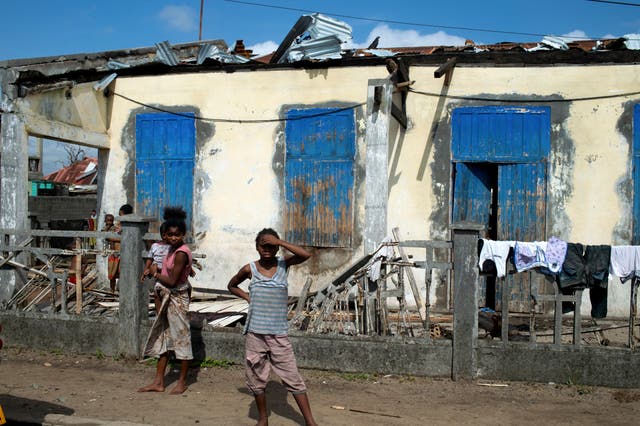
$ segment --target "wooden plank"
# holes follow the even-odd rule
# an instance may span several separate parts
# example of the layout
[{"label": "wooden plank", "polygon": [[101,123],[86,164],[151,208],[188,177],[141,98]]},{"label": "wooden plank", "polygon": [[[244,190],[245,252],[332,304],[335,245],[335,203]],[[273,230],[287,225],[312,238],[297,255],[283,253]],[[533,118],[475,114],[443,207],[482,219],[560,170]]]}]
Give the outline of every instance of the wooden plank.
[{"label": "wooden plank", "polygon": [[404,240],[399,242],[398,241],[398,245],[403,247],[420,248],[427,248],[448,249],[452,249],[452,243],[449,241],[422,240]]},{"label": "wooden plank", "polygon": [[[4,265],[16,255],[16,251],[10,250],[1,250],[4,251],[14,251],[5,258],[1,260],[0,261],[0,268]],[[24,240],[18,244],[18,247],[25,247],[30,244],[33,239],[30,237]]]},{"label": "wooden plank", "polygon": [[[407,268],[407,275],[409,282],[414,298],[419,313],[422,321],[424,321],[424,316],[422,312],[423,305],[417,285],[413,272],[411,268]],[[398,249],[403,261],[407,262],[409,260],[403,248],[399,244]],[[392,231],[394,238],[399,243],[399,238],[400,232],[399,227],[394,227]]]},{"label": "wooden plank", "polygon": [[0,234],[5,234],[28,237],[38,236],[49,237],[70,237],[93,238],[119,238],[122,236],[115,232],[109,232],[65,230],[26,230],[22,231],[14,229],[1,228],[0,230]]},{"label": "wooden plank", "polygon": [[[73,261],[76,284],[75,288],[76,304],[76,314],[82,314],[82,269],[82,256],[79,254],[75,254]],[[81,242],[80,238],[75,238],[75,248],[80,250],[81,246]]]},{"label": "wooden plank", "polygon": [[573,323],[573,345],[578,347],[581,343],[581,307],[583,289],[579,289],[575,291],[575,301]]},{"label": "wooden plank", "polygon": [[631,282],[630,308],[629,321],[629,332],[628,336],[630,349],[635,351],[636,347],[634,332],[636,320],[637,302],[637,296],[638,284],[639,282],[637,278],[633,278]]},{"label": "wooden plank", "polygon": [[302,316],[304,312],[304,308],[308,297],[309,291],[313,281],[309,276],[307,278],[299,296],[294,313],[294,315],[291,321],[291,324],[296,325]]}]

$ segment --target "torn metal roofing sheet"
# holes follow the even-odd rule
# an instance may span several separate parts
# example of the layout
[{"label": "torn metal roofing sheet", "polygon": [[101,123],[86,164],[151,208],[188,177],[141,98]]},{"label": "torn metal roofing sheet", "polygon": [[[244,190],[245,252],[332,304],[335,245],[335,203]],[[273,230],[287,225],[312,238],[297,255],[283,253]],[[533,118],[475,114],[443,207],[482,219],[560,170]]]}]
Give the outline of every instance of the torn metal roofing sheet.
[{"label": "torn metal roofing sheet", "polygon": [[245,63],[250,61],[249,59],[243,56],[233,54],[225,52],[221,50],[216,46],[209,44],[203,44],[198,52],[198,56],[196,61],[197,65],[201,65],[207,58],[211,58],[219,61],[225,63]]},{"label": "torn metal roofing sheet", "polygon": [[320,60],[341,58],[342,44],[352,39],[352,27],[346,23],[315,12],[315,14],[305,15],[301,17],[287,35],[272,58],[270,62],[279,63],[294,62],[305,59],[313,59]]},{"label": "torn metal roofing sheet", "polygon": [[640,34],[627,34],[622,37],[625,39],[624,44],[627,49],[634,50],[640,50]]},{"label": "torn metal roofing sheet", "polygon": [[106,68],[110,70],[115,70],[128,68],[132,65],[126,63],[120,62],[111,59],[106,63]]},{"label": "torn metal roofing sheet", "polygon": [[342,57],[342,51],[341,42],[339,38],[333,35],[322,37],[323,38],[305,40],[302,42],[292,45],[287,53],[285,62],[294,62],[306,59],[324,60],[325,59],[338,59]]},{"label": "torn metal roofing sheet", "polygon": [[352,27],[348,24],[342,21],[337,20],[319,13],[310,15],[313,20],[312,24],[307,30],[307,31],[312,39],[317,39],[328,36],[333,35],[339,38],[342,42],[346,42],[352,40]]},{"label": "torn metal roofing sheet", "polygon": [[156,48],[156,55],[159,60],[164,63],[168,65],[173,66],[178,65],[179,61],[178,57],[172,49],[171,44],[167,41],[163,41],[155,44]]}]

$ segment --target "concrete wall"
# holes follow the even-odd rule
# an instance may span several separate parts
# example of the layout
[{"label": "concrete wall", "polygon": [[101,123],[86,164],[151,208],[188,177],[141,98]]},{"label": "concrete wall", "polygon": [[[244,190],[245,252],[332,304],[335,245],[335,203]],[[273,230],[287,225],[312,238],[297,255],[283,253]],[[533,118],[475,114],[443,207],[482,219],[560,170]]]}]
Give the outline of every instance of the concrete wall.
[{"label": "concrete wall", "polygon": [[[554,348],[549,345],[509,344],[507,348],[492,346],[481,342],[476,350],[477,366],[476,377],[484,379],[567,383],[616,387],[640,387],[640,353],[620,348]],[[419,339],[403,338],[366,338],[292,335],[291,339],[300,367],[338,371],[442,377],[451,377],[452,355],[451,341],[437,341],[429,343]],[[3,339],[6,345],[28,347],[47,351],[60,350],[69,353],[96,353],[98,350],[108,356],[119,355],[119,336],[117,320],[82,317],[57,318],[29,313],[18,314],[0,311],[0,321],[3,325]],[[238,329],[207,329],[191,328],[195,359],[202,359],[206,356],[216,359],[227,359],[239,364],[243,364],[244,337]],[[147,335],[149,323],[141,331]]]},{"label": "concrete wall", "polygon": [[[585,244],[629,244],[631,236],[632,213],[630,155],[633,97],[616,95],[635,92],[640,81],[640,68],[634,65],[544,66],[456,66],[450,87],[443,86],[443,79],[433,79],[434,66],[414,66],[409,69],[414,89],[435,94],[520,100],[512,105],[550,105],[552,121],[547,198],[547,235]],[[283,123],[240,124],[198,121],[197,130],[196,182],[193,235],[198,235],[196,250],[209,256],[194,285],[221,289],[240,266],[255,257],[253,239],[256,231],[265,226],[283,229],[282,183],[284,132]],[[306,70],[294,69],[203,73],[117,78],[113,90],[143,103],[174,111],[193,111],[199,116],[215,118],[253,119],[282,117],[287,108],[347,105],[366,101],[368,79],[387,77],[383,65]],[[389,148],[387,227],[400,226],[402,239],[449,239],[451,178],[450,155],[450,116],[455,107],[497,103],[446,98],[409,93],[407,98],[408,130],[391,122]],[[56,103],[73,102],[77,107],[64,107],[68,118],[45,107],[45,99],[26,100],[23,104],[37,109],[40,114],[85,125],[73,111],[82,111],[79,105],[91,105],[89,129],[98,129],[103,118],[111,140],[100,201],[102,211],[116,211],[121,204],[135,201],[134,145],[136,113],[153,111],[118,97],[110,97],[103,112],[101,100],[75,88],[69,100],[56,93]],[[291,272],[292,293],[298,293],[307,274],[314,278],[314,291],[363,254],[362,236],[364,212],[364,126],[367,110],[356,107],[357,149],[355,244],[348,250],[317,250],[313,259]],[[628,309],[628,289],[611,277],[609,308],[610,316],[626,316]],[[431,302],[443,306],[447,290],[434,284]],[[424,255],[418,250],[408,250],[419,261]],[[585,293],[584,313],[591,309]],[[423,276],[416,271],[423,292]]]},{"label": "concrete wall", "polygon": [[62,220],[89,219],[92,210],[96,209],[96,205],[97,201],[95,197],[72,197],[50,196],[44,197],[29,197],[28,203],[30,216],[34,216],[43,226],[51,220]]},{"label": "concrete wall", "polygon": [[481,347],[476,350],[478,362],[477,377],[493,380],[508,380],[565,383],[628,388],[636,388],[640,386],[640,354],[626,349],[602,347],[598,348],[578,349],[566,348],[558,349],[547,346],[537,346],[533,347],[527,344],[510,344],[507,348]]}]

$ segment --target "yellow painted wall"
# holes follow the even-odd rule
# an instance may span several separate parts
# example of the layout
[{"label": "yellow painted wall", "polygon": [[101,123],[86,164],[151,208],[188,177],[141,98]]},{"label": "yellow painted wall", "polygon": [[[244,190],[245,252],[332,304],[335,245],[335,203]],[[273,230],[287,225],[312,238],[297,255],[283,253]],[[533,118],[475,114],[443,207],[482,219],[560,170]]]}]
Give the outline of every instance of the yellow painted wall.
[{"label": "yellow painted wall", "polygon": [[[584,101],[541,103],[552,108],[552,134],[548,191],[547,237],[557,235],[568,240],[588,244],[625,244],[630,233],[630,201],[619,185],[629,180],[629,124],[631,104],[639,98],[631,96]],[[208,179],[197,180],[194,198],[201,199],[194,209],[195,233],[206,232],[206,236],[198,242],[197,252],[206,253],[205,268],[196,279],[196,286],[224,288],[229,278],[243,264],[257,257],[252,243],[256,232],[265,225],[282,229],[281,192],[273,160],[283,143],[283,126],[278,123],[248,124],[214,123],[214,131],[207,140],[198,140],[197,167]],[[238,119],[279,118],[284,106],[315,107],[366,101],[367,79],[386,77],[385,67],[353,67],[322,70],[280,70],[226,73],[220,72],[143,77],[117,78],[114,91],[145,103],[165,108],[193,106],[204,117]],[[440,207],[437,200],[448,199],[450,188],[449,176],[432,176],[435,154],[449,147],[451,109],[457,106],[497,104],[451,99],[441,101],[436,97],[409,93],[407,100],[407,111],[410,123],[406,132],[392,123],[389,151],[389,228],[400,226],[403,239],[448,239],[447,223],[435,224],[430,220],[431,213]],[[411,66],[410,74],[415,90],[439,94],[445,89],[448,95],[523,98],[580,98],[636,92],[640,80],[640,68],[632,65],[618,66],[504,67],[456,67],[449,88],[443,88],[444,79],[434,79],[432,66]],[[104,211],[114,211],[125,201],[122,172],[134,164],[120,144],[132,135],[126,128],[138,106],[115,96],[108,126],[112,141],[103,202]],[[345,258],[331,257],[329,249],[316,256],[326,265],[337,266],[314,276],[314,289],[324,284],[351,261],[362,255],[362,247],[358,246]],[[624,315],[628,298],[625,287],[611,280],[610,312]],[[291,281],[294,294],[302,285],[306,274],[321,269],[311,261],[292,272]],[[364,219],[364,193],[360,193],[356,204],[359,223]],[[362,130],[358,141],[360,161],[364,167],[364,134]],[[422,259],[424,254],[414,250],[415,259]],[[361,109],[357,126],[364,126]],[[423,272],[415,271],[421,282]]]}]

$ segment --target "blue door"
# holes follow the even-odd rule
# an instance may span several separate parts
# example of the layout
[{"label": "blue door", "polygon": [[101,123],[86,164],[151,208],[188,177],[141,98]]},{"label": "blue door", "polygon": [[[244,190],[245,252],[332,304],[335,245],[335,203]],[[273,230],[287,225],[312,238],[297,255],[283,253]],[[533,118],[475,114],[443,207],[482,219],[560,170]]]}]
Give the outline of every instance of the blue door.
[{"label": "blue door", "polygon": [[321,247],[351,247],[353,231],[353,207],[355,140],[355,122],[352,110],[336,112],[336,109],[325,108],[321,109],[293,109],[288,111],[286,115],[287,120],[285,129],[286,145],[285,172],[285,234],[287,239],[301,245]]},{"label": "blue door", "polygon": [[452,212],[453,216],[451,221],[456,222],[467,221],[484,224],[488,224],[490,219],[492,194],[490,170],[482,164],[457,162],[453,164],[455,168],[454,183],[454,194],[453,196],[454,204]]},{"label": "blue door", "polygon": [[[484,106],[480,107],[465,107],[454,109],[452,117],[452,158],[455,169],[452,209],[452,221],[471,220],[483,224],[488,231],[486,237],[498,240],[536,241],[546,239],[546,190],[547,160],[550,149],[550,107],[518,107]],[[509,285],[511,291],[510,310],[524,312],[529,310],[529,279],[524,273],[513,277]],[[501,286],[495,290],[495,306],[500,307]]]},{"label": "blue door", "polygon": [[166,113],[149,113],[136,115],[136,209],[139,214],[157,218],[160,223],[162,219],[162,211],[165,206],[182,206],[187,213],[187,225],[191,223],[193,204],[193,182],[195,150],[195,115],[191,113],[177,115]]},{"label": "blue door", "polygon": [[634,105],[633,132],[632,163],[633,193],[633,232],[631,245],[640,245],[640,105]]}]

